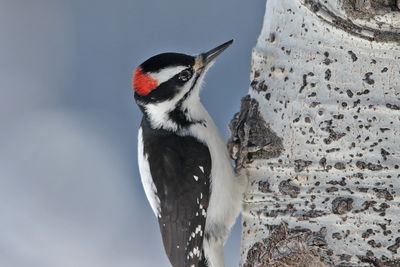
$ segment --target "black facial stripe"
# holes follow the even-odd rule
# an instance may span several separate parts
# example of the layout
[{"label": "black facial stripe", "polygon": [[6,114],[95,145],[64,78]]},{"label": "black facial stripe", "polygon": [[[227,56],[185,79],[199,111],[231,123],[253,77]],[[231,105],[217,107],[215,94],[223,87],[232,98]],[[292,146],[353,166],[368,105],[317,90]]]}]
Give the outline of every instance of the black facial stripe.
[{"label": "black facial stripe", "polygon": [[199,124],[204,124],[204,121],[200,120],[192,120],[188,119],[187,113],[187,109],[183,110],[182,109],[182,105],[184,101],[188,98],[196,85],[199,78],[201,74],[196,74],[195,78],[188,92],[186,92],[182,98],[177,102],[175,109],[170,112],[169,114],[169,118],[173,121],[181,128],[186,128],[190,126],[191,125],[201,123]]},{"label": "black facial stripe", "polygon": [[196,85],[198,80],[200,76],[200,75],[196,73],[195,79],[194,80],[190,88],[178,102],[177,105],[177,107],[181,108],[182,104],[190,95]]},{"label": "black facial stripe", "polygon": [[142,96],[135,93],[135,99],[141,103],[145,104],[152,103],[157,103],[166,101],[170,100],[177,94],[178,90],[176,86],[168,84],[172,82],[168,81],[167,81],[158,86],[157,89],[154,90],[147,95],[146,96]]},{"label": "black facial stripe", "polygon": [[195,84],[196,85],[199,78],[201,74],[197,74],[197,72],[194,80],[189,91],[187,92],[190,94],[194,88]]},{"label": "black facial stripe", "polygon": [[[180,89],[186,82],[179,79],[180,72],[168,80],[158,85],[158,87],[145,96],[142,96],[135,93],[135,99],[139,101],[144,104],[151,103],[157,103],[167,101],[172,99],[178,94]],[[184,70],[190,70],[193,74],[193,69],[191,66]],[[183,98],[185,99],[188,97],[187,92]],[[193,88],[193,84],[189,91],[190,92]],[[198,77],[196,77],[195,84],[197,81]]]},{"label": "black facial stripe", "polygon": [[182,81],[186,82],[190,80],[192,78],[193,74],[193,68],[191,67],[189,67],[185,69],[179,73],[178,74],[178,79],[180,79]]}]

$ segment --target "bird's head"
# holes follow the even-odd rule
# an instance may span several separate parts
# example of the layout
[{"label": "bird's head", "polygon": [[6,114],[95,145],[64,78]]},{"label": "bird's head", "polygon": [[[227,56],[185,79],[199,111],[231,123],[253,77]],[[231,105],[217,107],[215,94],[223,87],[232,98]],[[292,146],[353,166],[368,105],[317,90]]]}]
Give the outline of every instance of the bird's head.
[{"label": "bird's head", "polygon": [[232,44],[233,40],[231,40],[207,52],[194,56],[177,53],[164,53],[151,57],[136,68],[133,75],[132,84],[136,101],[141,110],[146,118],[150,120],[155,128],[174,128],[182,126],[180,124],[186,124],[195,119],[189,110],[199,103],[199,92],[204,75],[214,62],[216,57]]}]

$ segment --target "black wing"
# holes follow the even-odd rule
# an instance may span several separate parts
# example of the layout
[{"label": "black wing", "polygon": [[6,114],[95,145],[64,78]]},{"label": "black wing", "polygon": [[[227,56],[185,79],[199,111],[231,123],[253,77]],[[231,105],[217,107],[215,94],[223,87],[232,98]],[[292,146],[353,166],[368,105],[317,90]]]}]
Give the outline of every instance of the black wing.
[{"label": "black wing", "polygon": [[209,204],[211,159],[208,147],[193,137],[186,136],[182,137],[163,130],[152,130],[145,121],[142,125],[143,132],[144,152],[148,155],[148,159],[152,178],[157,190],[157,195],[160,200],[161,217],[159,217],[159,224],[162,235],[165,250],[173,267],[205,266],[202,251],[207,209]]}]

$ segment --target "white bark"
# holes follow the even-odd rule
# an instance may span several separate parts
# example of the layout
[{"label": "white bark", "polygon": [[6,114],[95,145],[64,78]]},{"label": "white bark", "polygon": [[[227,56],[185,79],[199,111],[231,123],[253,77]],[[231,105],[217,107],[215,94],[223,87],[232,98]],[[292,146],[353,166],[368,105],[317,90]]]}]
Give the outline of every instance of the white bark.
[{"label": "white bark", "polygon": [[263,28],[252,56],[251,88],[247,97],[243,99],[241,110],[231,122],[232,138],[229,145],[238,168],[244,168],[250,178],[250,186],[244,200],[242,249],[242,266],[400,266],[400,31],[400,11],[396,9],[397,2],[388,0],[365,1],[353,0],[320,0],[268,0]]}]

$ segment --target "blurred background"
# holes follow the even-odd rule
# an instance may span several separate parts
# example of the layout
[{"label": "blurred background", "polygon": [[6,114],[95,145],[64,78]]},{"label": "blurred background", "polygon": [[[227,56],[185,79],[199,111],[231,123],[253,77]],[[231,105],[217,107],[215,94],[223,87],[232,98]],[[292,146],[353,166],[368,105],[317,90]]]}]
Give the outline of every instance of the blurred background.
[{"label": "blurred background", "polygon": [[[84,267],[88,266],[109,267],[169,266],[163,250],[157,222],[146,199],[138,174],[136,153],[137,131],[141,116],[134,102],[131,87],[131,73],[136,66],[149,57],[160,52],[173,51],[195,54],[205,51],[233,38],[235,42],[218,60],[208,75],[202,95],[203,103],[214,118],[225,138],[229,136],[227,125],[235,112],[239,111],[240,99],[248,92],[251,50],[255,43],[262,25],[265,1],[221,0],[186,1],[182,0],[117,0],[113,1],[99,0],[0,0],[0,262],[1,267]],[[225,250],[228,266],[238,266],[241,227],[237,224]]]}]

